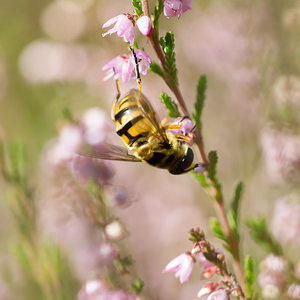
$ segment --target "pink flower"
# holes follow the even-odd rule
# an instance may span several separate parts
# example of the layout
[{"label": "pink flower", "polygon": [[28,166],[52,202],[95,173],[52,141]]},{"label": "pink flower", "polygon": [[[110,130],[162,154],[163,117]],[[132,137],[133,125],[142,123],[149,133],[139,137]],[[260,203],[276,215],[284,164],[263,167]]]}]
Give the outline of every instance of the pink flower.
[{"label": "pink flower", "polygon": [[181,14],[185,12],[190,9],[191,9],[191,4],[192,0],[165,0],[164,3],[164,15],[169,18],[170,17],[176,17],[180,18]]},{"label": "pink flower", "polygon": [[[131,78],[136,78],[135,69],[135,63],[134,58],[132,53],[126,56],[127,55],[118,56],[114,58],[108,62],[103,66],[102,70],[107,71],[107,73],[104,79],[105,80],[113,76],[115,80],[122,77],[122,80],[125,84]],[[148,69],[151,61],[150,57],[144,52],[140,50],[135,50],[136,55],[139,63],[139,70],[141,74],[146,75]]]},{"label": "pink flower", "polygon": [[171,272],[176,272],[174,277],[178,278],[179,277],[180,282],[183,283],[187,281],[188,281],[192,271],[193,270],[194,262],[193,256],[189,253],[185,253],[180,255],[175,258],[170,262],[167,265],[162,272],[164,273]]},{"label": "pink flower", "polygon": [[112,35],[111,34],[116,32],[119,37],[123,37],[125,42],[129,42],[132,47],[134,40],[134,25],[133,16],[132,16],[128,14],[122,14],[109,19],[102,27],[102,28],[106,28],[114,24],[115,24],[113,28],[109,29],[107,32],[102,34],[103,37],[107,35],[108,34]]},{"label": "pink flower", "polygon": [[197,297],[201,298],[200,297],[210,294],[215,291],[217,287],[222,283],[220,282],[208,282],[204,284],[198,293],[197,296]]},{"label": "pink flower", "polygon": [[195,124],[188,118],[184,118],[180,117],[178,119],[177,117],[173,123],[174,124],[181,124],[181,127],[178,129],[172,129],[171,132],[175,134],[180,134],[188,137],[192,136],[192,137],[191,141],[187,143],[190,147],[191,146],[193,145],[193,137],[192,135],[195,128]]},{"label": "pink flower", "polygon": [[227,300],[229,299],[228,295],[224,289],[219,289],[209,295],[207,299],[208,300]]},{"label": "pink flower", "polygon": [[151,29],[151,21],[149,17],[147,16],[141,16],[136,22],[136,24],[140,32],[145,36],[147,36],[149,33]]}]

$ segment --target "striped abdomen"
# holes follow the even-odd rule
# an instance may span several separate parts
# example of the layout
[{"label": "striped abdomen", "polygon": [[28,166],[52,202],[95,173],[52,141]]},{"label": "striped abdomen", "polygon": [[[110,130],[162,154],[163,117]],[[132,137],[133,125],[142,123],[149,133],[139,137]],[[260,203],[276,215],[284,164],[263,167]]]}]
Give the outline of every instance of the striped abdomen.
[{"label": "striped abdomen", "polygon": [[115,112],[114,117],[116,125],[116,131],[126,145],[130,148],[134,147],[138,147],[148,142],[149,136],[153,135],[153,127],[150,122],[146,119],[142,113],[138,104],[138,91],[133,90],[118,102]]}]

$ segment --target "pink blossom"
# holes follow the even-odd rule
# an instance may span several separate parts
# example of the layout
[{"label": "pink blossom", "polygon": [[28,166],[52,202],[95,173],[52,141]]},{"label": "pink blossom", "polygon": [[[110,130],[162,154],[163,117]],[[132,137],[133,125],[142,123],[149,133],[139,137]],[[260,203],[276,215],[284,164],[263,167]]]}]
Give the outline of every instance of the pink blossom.
[{"label": "pink blossom", "polygon": [[114,24],[115,24],[113,28],[109,29],[107,32],[102,34],[103,37],[107,35],[108,34],[112,35],[111,34],[116,32],[119,37],[123,37],[125,41],[125,42],[129,42],[132,47],[134,40],[134,22],[131,15],[127,14],[122,14],[109,19],[102,27],[102,28],[106,28]]},{"label": "pink blossom", "polygon": [[181,127],[178,129],[172,129],[171,132],[175,134],[180,134],[189,137],[191,136],[192,137],[191,141],[187,143],[190,146],[194,145],[193,144],[193,135],[192,135],[195,128],[195,124],[188,118],[184,118],[181,117],[177,118],[176,118],[174,122],[172,123],[177,125],[181,124]]},{"label": "pink blossom", "polygon": [[213,277],[213,275],[214,275],[218,272],[219,268],[215,265],[213,266],[208,267],[203,271],[202,275],[203,275],[205,279],[209,279]]},{"label": "pink blossom", "polygon": [[219,289],[209,295],[207,299],[208,300],[227,300],[229,299],[228,295],[224,289]]},{"label": "pink blossom", "polygon": [[185,12],[190,9],[191,9],[191,4],[192,0],[165,0],[164,3],[164,15],[169,18],[170,17],[176,17],[180,18],[181,14]]},{"label": "pink blossom", "polygon": [[136,22],[136,24],[140,32],[145,36],[147,36],[149,33],[151,29],[151,21],[149,17],[147,16],[141,16]]},{"label": "pink blossom", "polygon": [[101,294],[107,294],[108,291],[106,286],[104,282],[102,280],[98,279],[94,279],[86,282],[81,289],[78,294],[78,299],[92,299],[92,298],[100,295]]},{"label": "pink blossom", "polygon": [[[136,78],[135,69],[135,61],[132,53],[126,56],[127,55],[118,56],[114,58],[108,62],[103,66],[102,70],[107,71],[107,73],[104,80],[106,80],[113,76],[115,80],[121,78],[124,83],[128,82],[129,78]],[[151,61],[150,57],[144,52],[140,50],[135,50],[136,55],[139,63],[139,70],[141,74],[146,75],[148,69]]]},{"label": "pink blossom", "polygon": [[187,281],[188,281],[192,271],[193,270],[194,262],[193,256],[189,253],[185,253],[178,256],[168,263],[166,267],[164,268],[163,273],[171,272],[175,272],[175,277],[177,278],[179,277],[180,282],[183,283]]},{"label": "pink blossom", "polygon": [[203,285],[199,292],[198,291],[197,297],[199,297],[199,298],[206,295],[210,294],[215,291],[217,287],[222,283],[220,282],[207,282],[207,283]]}]

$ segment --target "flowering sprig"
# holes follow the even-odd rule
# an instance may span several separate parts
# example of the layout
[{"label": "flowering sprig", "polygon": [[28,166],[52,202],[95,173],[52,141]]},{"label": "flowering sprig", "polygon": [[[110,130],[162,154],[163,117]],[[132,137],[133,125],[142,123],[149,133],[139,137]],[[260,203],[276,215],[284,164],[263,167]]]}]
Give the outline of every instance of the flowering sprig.
[{"label": "flowering sprig", "polygon": [[[242,290],[244,286],[244,278],[242,265],[240,257],[239,248],[238,230],[237,226],[238,222],[237,218],[230,219],[230,211],[227,216],[225,211],[222,190],[217,175],[217,163],[218,159],[216,151],[212,151],[207,155],[204,149],[204,144],[202,136],[201,115],[205,100],[206,80],[202,75],[199,80],[197,91],[197,98],[193,115],[194,122],[196,123],[196,128],[193,133],[195,137],[195,144],[197,145],[202,161],[202,169],[201,174],[195,174],[196,179],[198,180],[211,199],[217,213],[219,220],[216,224],[221,237],[225,242],[226,248],[232,253],[234,261],[234,265],[238,281]],[[183,97],[179,88],[176,63],[175,54],[175,41],[173,33],[169,32],[163,37],[159,38],[158,27],[158,19],[163,9],[166,17],[175,16],[180,17],[183,12],[187,11],[190,7],[191,1],[163,1],[158,1],[152,17],[150,14],[147,0],[141,0],[142,5],[143,15],[152,19],[152,26],[147,36],[158,58],[160,64],[153,61],[150,66],[151,70],[161,76],[170,89],[174,94],[176,98],[178,106],[183,115],[191,119],[190,114],[188,110]],[[114,32],[118,32],[118,28],[114,28]],[[125,76],[126,79],[132,76]],[[114,73],[116,70],[111,69]],[[173,105],[171,109],[175,109]]]},{"label": "flowering sprig", "polygon": [[181,283],[188,281],[197,260],[201,268],[203,268],[202,277],[208,280],[217,275],[221,276],[221,280],[215,281],[211,281],[203,285],[198,294],[198,298],[209,294],[209,299],[215,299],[215,297],[221,297],[220,299],[228,299],[231,294],[239,299],[245,300],[246,298],[239,284],[234,276],[228,272],[224,254],[222,252],[218,251],[207,241],[203,232],[198,229],[192,229],[190,232],[190,239],[194,244],[192,251],[181,254],[168,263],[166,267],[164,268],[163,273],[170,272],[175,272],[175,277],[178,277]]}]

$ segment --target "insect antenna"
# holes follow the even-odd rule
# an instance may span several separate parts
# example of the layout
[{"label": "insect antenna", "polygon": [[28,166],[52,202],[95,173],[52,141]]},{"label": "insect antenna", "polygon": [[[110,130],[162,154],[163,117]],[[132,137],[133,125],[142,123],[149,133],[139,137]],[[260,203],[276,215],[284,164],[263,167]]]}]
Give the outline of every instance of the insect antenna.
[{"label": "insect antenna", "polygon": [[131,50],[134,57],[135,62],[135,66],[136,76],[137,84],[139,92],[141,92],[141,79],[139,69],[138,60],[135,52],[133,48],[130,47],[130,51]]}]

